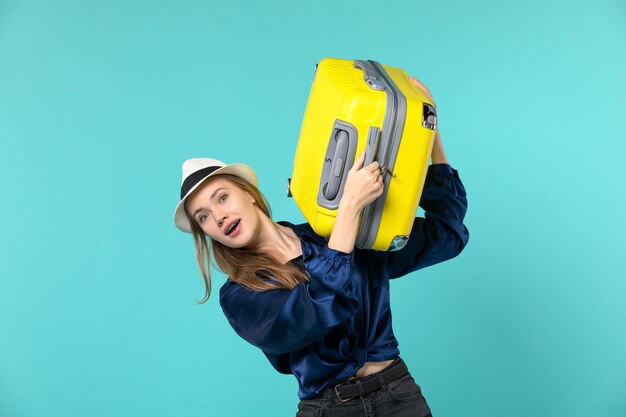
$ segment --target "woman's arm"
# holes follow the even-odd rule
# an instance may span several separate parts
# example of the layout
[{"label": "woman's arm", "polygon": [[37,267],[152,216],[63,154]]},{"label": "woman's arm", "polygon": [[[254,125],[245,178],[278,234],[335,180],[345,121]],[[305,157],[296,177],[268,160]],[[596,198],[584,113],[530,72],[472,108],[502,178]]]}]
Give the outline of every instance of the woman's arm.
[{"label": "woman's arm", "polygon": [[397,252],[377,252],[377,255],[387,267],[389,278],[397,278],[422,268],[442,262],[455,257],[463,250],[469,239],[469,233],[463,222],[467,208],[467,198],[464,187],[457,171],[449,165],[438,131],[431,156],[433,163],[429,166],[420,201],[420,205],[424,210],[424,217],[415,217],[407,245]]},{"label": "woman's arm", "polygon": [[329,248],[346,253],[351,253],[355,245],[356,236],[358,229],[359,219],[362,209],[381,195],[384,189],[382,174],[379,168],[378,162],[374,162],[367,166],[363,167],[365,156],[365,150],[359,156],[348,173],[343,195],[340,201],[334,226],[328,244]]},{"label": "woman's arm", "polygon": [[432,151],[431,158],[432,164],[449,164],[441,139],[439,130],[437,129]]},{"label": "woman's arm", "polygon": [[429,166],[420,201],[420,206],[425,210],[425,218],[417,217],[414,222],[407,245],[401,251],[382,253],[378,255],[384,258],[388,268],[390,278],[396,278],[419,269],[453,258],[461,252],[469,240],[469,233],[464,223],[464,219],[467,209],[467,201],[466,192],[457,171],[450,166],[447,159],[439,132],[437,130],[431,157],[433,164]]},{"label": "woman's arm", "polygon": [[[420,206],[425,210],[425,218],[417,217],[414,222],[408,243],[402,250],[395,252],[378,252],[378,256],[386,262],[390,278],[397,278],[415,270],[447,260],[459,254],[468,242],[469,233],[463,221],[467,210],[467,203],[466,192],[456,170],[450,167],[443,145],[439,131],[437,129],[431,155],[432,166],[429,166],[420,202]],[[436,106],[431,93],[427,87],[415,78],[411,77],[411,81],[421,89],[432,103]]]},{"label": "woman's arm", "polygon": [[390,278],[396,278],[425,267],[445,261],[458,255],[466,245],[469,239],[469,233],[464,223],[464,219],[467,209],[467,201],[465,189],[459,177],[458,172],[447,164],[434,164],[429,166],[425,183],[419,205],[424,209],[425,217],[416,217],[406,246],[401,250],[394,252],[376,252],[377,256],[381,258],[386,264]]}]

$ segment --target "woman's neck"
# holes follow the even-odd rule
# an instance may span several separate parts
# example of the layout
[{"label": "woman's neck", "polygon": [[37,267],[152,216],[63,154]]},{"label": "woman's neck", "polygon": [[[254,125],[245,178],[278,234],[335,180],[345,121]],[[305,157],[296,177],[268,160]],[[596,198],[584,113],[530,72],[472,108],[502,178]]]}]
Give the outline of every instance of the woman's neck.
[{"label": "woman's neck", "polygon": [[292,259],[297,257],[302,254],[302,249],[300,239],[296,233],[290,228],[274,222],[266,216],[262,216],[260,225],[256,248],[259,250],[269,252],[275,255],[281,263],[285,263]]}]

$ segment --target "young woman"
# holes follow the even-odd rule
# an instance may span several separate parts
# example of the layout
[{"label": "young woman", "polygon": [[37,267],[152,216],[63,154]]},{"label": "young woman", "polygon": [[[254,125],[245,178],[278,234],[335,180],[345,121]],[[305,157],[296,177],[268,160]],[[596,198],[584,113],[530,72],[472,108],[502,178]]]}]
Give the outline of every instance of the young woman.
[{"label": "young woman", "polygon": [[457,172],[449,166],[438,131],[420,203],[426,218],[416,217],[407,245],[394,253],[354,248],[360,211],[383,192],[381,171],[377,162],[363,167],[365,154],[361,153],[348,173],[334,228],[328,241],[314,233],[308,224],[295,225],[288,222],[273,222],[266,200],[257,188],[257,179],[251,168],[242,164],[227,164],[213,159],[199,158],[184,162],[180,202],[175,210],[175,224],[181,230],[193,234],[199,266],[205,281],[206,291],[203,303],[211,295],[210,256],[212,252],[218,267],[229,277],[220,290],[220,305],[233,328],[244,340],[261,349],[277,372],[295,375],[299,385],[298,416],[431,416],[430,410],[421,392],[399,355],[398,344],[392,329],[389,294],[389,280],[458,255],[469,240],[463,221],[467,206],[466,194]]}]

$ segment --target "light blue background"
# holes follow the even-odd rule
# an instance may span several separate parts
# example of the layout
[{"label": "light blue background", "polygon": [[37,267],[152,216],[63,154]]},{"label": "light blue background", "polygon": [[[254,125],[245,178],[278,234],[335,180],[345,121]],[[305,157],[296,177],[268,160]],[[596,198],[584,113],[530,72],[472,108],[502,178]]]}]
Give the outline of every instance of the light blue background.
[{"label": "light blue background", "polygon": [[[181,162],[189,157],[210,156],[229,162],[241,161],[254,166],[277,219],[303,219],[285,191],[315,63],[325,56],[376,60],[408,70],[431,88],[438,106],[442,136],[452,165],[458,168],[468,191],[470,243],[459,258],[392,282],[394,326],[402,354],[437,416],[588,416],[623,417],[626,413],[626,193],[624,188],[626,149],[626,4],[623,0],[579,1],[347,1],[199,2],[161,1],[4,1],[0,1],[0,392],[0,417],[144,416],[286,416],[296,414],[296,379],[276,373],[260,351],[238,338],[223,317],[216,296],[200,307],[194,304],[203,294],[191,238],[175,229],[172,218],[179,192]],[[225,278],[215,273],[216,289]]]}]

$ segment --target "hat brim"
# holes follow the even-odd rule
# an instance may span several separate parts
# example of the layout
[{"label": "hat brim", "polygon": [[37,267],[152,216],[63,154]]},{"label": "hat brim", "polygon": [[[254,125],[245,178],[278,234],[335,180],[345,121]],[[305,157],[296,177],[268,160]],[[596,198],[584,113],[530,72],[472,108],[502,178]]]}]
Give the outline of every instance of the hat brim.
[{"label": "hat brim", "polygon": [[242,178],[256,187],[258,187],[258,181],[255,173],[250,167],[244,164],[230,164],[222,167],[209,174],[193,186],[179,202],[175,210],[174,221],[177,228],[186,233],[191,233],[191,226],[185,212],[185,204],[186,200],[194,191],[197,188],[209,178],[222,174],[230,174]]}]

